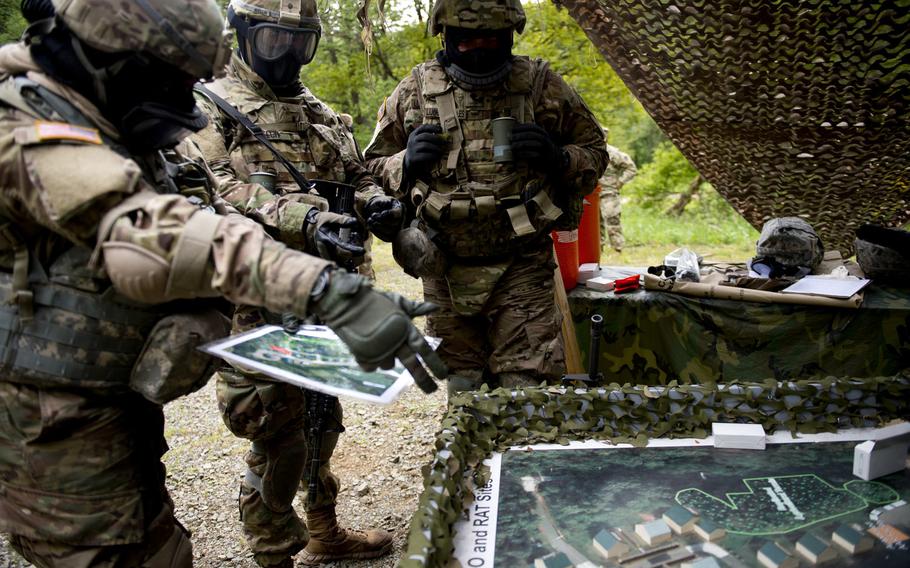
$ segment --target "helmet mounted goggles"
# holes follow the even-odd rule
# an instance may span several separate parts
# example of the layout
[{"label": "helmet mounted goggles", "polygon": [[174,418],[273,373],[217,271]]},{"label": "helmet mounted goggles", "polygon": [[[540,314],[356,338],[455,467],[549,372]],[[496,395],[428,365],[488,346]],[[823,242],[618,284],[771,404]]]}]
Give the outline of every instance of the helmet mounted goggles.
[{"label": "helmet mounted goggles", "polygon": [[248,19],[235,13],[233,8],[229,7],[228,14],[229,23],[237,30],[238,35],[244,37],[254,56],[262,60],[271,62],[279,60],[291,54],[302,65],[310,63],[314,58],[321,36],[321,27],[319,18],[301,18],[299,26],[290,26],[267,22]]}]

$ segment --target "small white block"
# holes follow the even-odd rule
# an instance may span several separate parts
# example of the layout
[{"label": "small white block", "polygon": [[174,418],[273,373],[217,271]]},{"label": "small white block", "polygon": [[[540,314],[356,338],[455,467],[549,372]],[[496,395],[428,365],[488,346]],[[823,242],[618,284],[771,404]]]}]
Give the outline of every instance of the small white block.
[{"label": "small white block", "polygon": [[591,278],[585,282],[585,286],[591,289],[599,291],[610,291],[614,289],[614,280],[606,277],[601,276],[599,277]]},{"label": "small white block", "polygon": [[723,423],[712,423],[712,432],[714,440],[714,447],[719,448],[749,449],[764,450],[766,443],[766,437],[762,426],[757,424]]},{"label": "small white block", "polygon": [[855,476],[867,481],[900,471],[906,467],[907,443],[895,443],[889,444],[887,440],[879,441],[866,441],[855,446],[853,472]]},{"label": "small white block", "polygon": [[579,270],[577,279],[579,284],[584,284],[591,279],[600,276],[601,269],[597,263],[584,263],[579,266]]}]

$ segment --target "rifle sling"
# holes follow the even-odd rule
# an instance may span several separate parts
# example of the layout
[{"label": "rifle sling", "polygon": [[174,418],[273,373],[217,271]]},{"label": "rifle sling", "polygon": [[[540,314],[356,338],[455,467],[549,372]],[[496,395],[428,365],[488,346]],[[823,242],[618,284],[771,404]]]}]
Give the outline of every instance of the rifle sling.
[{"label": "rifle sling", "polygon": [[258,141],[269,150],[291,175],[302,191],[307,192],[313,187],[307,179],[266,137],[261,127],[252,122],[249,117],[218,95],[200,83],[196,83],[195,89],[214,103],[218,108],[232,119],[240,124]]}]

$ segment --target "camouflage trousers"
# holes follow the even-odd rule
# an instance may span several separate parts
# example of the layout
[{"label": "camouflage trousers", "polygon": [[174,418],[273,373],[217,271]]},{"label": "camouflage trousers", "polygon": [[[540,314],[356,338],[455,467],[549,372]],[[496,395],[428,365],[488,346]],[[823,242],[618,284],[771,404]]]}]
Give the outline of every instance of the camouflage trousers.
[{"label": "camouflage trousers", "polygon": [[0,532],[10,533],[10,544],[27,560],[39,567],[191,567],[192,553],[188,532],[174,519],[173,506],[164,485],[165,471],[160,459],[167,448],[164,438],[164,419],[161,407],[135,394],[105,396],[85,391],[53,390],[0,382]]},{"label": "camouflage trousers", "polygon": [[609,244],[611,248],[620,253],[624,245],[624,237],[622,232],[621,219],[621,204],[619,192],[615,190],[604,190],[602,186],[600,197],[600,231],[601,249]]},{"label": "camouflage trousers", "polygon": [[554,301],[554,264],[551,247],[539,251],[521,255],[514,260],[496,284],[480,312],[474,315],[461,315],[454,310],[449,286],[445,279],[423,278],[425,300],[437,304],[440,308],[428,317],[428,333],[443,340],[437,351],[450,370],[449,392],[477,389],[485,383],[493,387],[503,386],[510,387],[536,385],[543,381],[557,381],[566,370],[561,333],[561,314]]},{"label": "camouflage trousers", "polygon": [[[223,370],[215,374],[219,409],[224,421],[231,433],[254,442],[246,457],[248,472],[241,485],[239,506],[244,533],[258,563],[267,566],[297,553],[307,545],[308,531],[292,506],[295,494],[299,494],[306,509],[316,509],[334,504],[339,490],[339,480],[331,471],[329,462],[339,438],[338,432],[327,432],[321,440],[320,461],[316,485],[317,495],[314,504],[306,505],[311,463],[310,442],[307,435],[307,400],[311,393],[293,385],[254,378],[232,370]],[[328,430],[337,430],[343,419],[341,405],[336,402]]]}]

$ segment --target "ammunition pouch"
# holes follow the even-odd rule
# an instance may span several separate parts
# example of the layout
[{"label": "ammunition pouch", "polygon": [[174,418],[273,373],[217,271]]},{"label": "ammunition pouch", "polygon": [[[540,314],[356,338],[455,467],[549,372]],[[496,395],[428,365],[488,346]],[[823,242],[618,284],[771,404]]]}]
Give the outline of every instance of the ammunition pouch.
[{"label": "ammunition pouch", "polygon": [[227,336],[230,332],[230,320],[216,309],[205,309],[192,313],[183,313],[166,316],[155,324],[129,376],[129,387],[151,401],[162,405],[181,396],[189,394],[203,387],[216,370],[218,360],[198,350],[201,345]]},{"label": "ammunition pouch", "polygon": [[398,232],[392,242],[392,252],[394,258],[407,274],[415,278],[440,278],[445,274],[447,266],[446,258],[429,236],[422,228],[411,226]]},{"label": "ammunition pouch", "polygon": [[538,182],[531,182],[523,189],[518,187],[518,175],[512,174],[495,183],[489,184],[470,182],[447,187],[441,183],[437,183],[436,188],[427,194],[417,214],[430,227],[439,231],[440,235],[438,243],[445,253],[463,258],[498,256],[517,251],[548,232],[555,222],[563,216],[563,211],[553,203],[547,191],[542,189]]}]

